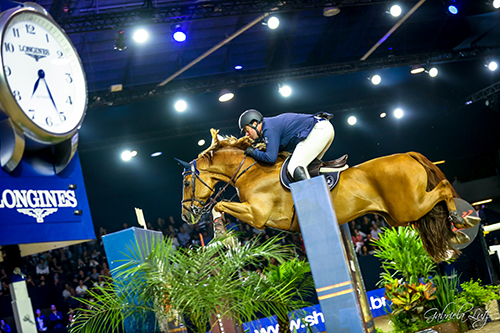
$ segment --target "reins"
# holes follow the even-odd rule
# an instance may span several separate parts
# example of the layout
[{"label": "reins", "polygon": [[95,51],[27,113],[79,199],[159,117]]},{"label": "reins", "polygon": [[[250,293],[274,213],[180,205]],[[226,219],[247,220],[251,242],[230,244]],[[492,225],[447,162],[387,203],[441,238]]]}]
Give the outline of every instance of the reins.
[{"label": "reins", "polygon": [[[190,162],[191,169],[183,172],[183,178],[187,175],[192,174],[192,195],[190,199],[186,199],[181,201],[183,207],[190,212],[193,216],[200,216],[211,211],[213,207],[217,202],[217,199],[224,193],[227,188],[231,183],[235,186],[238,179],[245,173],[253,166],[257,163],[256,161],[249,166],[245,169],[239,174],[238,174],[242,167],[246,159],[246,155],[245,155],[234,173],[228,182],[221,188],[219,190],[214,197],[211,197],[205,202],[195,197],[196,179],[197,179],[209,189],[213,192],[216,190],[211,187],[199,176],[200,172],[197,167],[197,162],[194,160]],[[184,203],[189,201],[191,202],[188,208]],[[194,202],[198,202],[202,207],[194,205]]]}]

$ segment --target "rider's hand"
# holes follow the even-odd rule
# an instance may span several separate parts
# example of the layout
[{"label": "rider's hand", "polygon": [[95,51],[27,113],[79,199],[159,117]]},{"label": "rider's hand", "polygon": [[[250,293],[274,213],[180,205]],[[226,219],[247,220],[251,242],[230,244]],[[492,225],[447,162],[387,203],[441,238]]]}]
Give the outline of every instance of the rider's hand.
[{"label": "rider's hand", "polygon": [[256,148],[249,146],[251,147],[248,147],[245,151],[245,155],[250,156],[252,156],[252,154],[255,149]]}]

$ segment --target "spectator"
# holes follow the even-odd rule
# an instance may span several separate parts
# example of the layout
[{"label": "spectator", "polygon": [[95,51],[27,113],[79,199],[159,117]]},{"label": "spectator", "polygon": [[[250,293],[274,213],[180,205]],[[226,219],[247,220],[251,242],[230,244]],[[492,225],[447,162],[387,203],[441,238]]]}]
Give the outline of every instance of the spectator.
[{"label": "spectator", "polygon": [[100,274],[98,273],[97,268],[93,267],[95,268],[92,269],[91,278],[94,282],[97,281]]},{"label": "spectator", "polygon": [[354,234],[352,237],[355,248],[355,250],[358,254],[361,253],[362,246],[364,245],[363,237],[360,233],[358,229],[356,229],[354,230]]},{"label": "spectator", "polygon": [[80,258],[78,260],[78,264],[77,268],[80,270],[82,270],[86,271],[88,268],[84,261]]},{"label": "spectator", "polygon": [[229,219],[230,218],[227,218],[227,222],[226,227],[227,231],[233,230],[234,232],[238,232],[239,230],[237,224]]},{"label": "spectator", "polygon": [[368,246],[364,245],[361,250],[361,251],[360,255],[362,256],[366,256],[371,255],[374,253],[370,251],[369,252],[367,247]]},{"label": "spectator", "polygon": [[[365,235],[369,234],[371,230],[371,224],[368,216],[366,214],[364,217],[363,215],[363,220],[361,226],[360,225],[359,231],[363,233]],[[365,237],[364,235],[363,237]]]},{"label": "spectator", "polygon": [[75,314],[73,308],[69,308],[68,315],[68,326],[70,326],[74,321]]},{"label": "spectator", "polygon": [[49,268],[50,267],[46,264],[44,258],[40,259],[40,263],[36,266],[36,273],[38,276],[42,276],[47,275],[50,273]]},{"label": "spectator", "polygon": [[185,227],[181,227],[180,230],[179,234],[177,235],[180,245],[184,247],[189,242],[191,237],[190,236],[188,232],[183,228]]},{"label": "spectator", "polygon": [[7,279],[7,275],[5,269],[2,268],[0,271],[0,281],[6,281]]},{"label": "spectator", "polygon": [[0,319],[0,332],[3,333],[11,333],[11,329],[9,325],[2,319]]},{"label": "spectator", "polygon": [[97,249],[94,249],[91,256],[91,259],[93,259],[97,261],[99,261],[100,260],[101,252],[97,251]]},{"label": "spectator", "polygon": [[92,268],[97,268],[99,265],[97,260],[93,258],[92,258],[89,263],[89,267]]},{"label": "spectator", "polygon": [[46,285],[46,283],[45,276],[43,275],[41,275],[39,281],[38,287],[42,287]]},{"label": "spectator", "polygon": [[98,275],[97,281],[95,282],[94,282],[93,286],[95,287],[99,286],[97,287],[104,287],[105,283],[104,279],[103,281],[103,277],[102,275]]},{"label": "spectator", "polygon": [[66,299],[66,304],[68,307],[69,308],[76,308],[80,307],[80,303],[78,299],[77,298],[78,296],[74,288],[70,288],[70,292],[71,296]]},{"label": "spectator", "polygon": [[82,297],[85,296],[85,295],[88,290],[87,286],[85,284],[84,286],[83,280],[80,279],[78,283],[79,283],[75,290],[77,294],[77,295]]},{"label": "spectator", "polygon": [[90,280],[90,276],[84,274],[83,270],[79,270],[78,274],[75,277],[73,281],[76,283],[78,283],[80,279],[81,280],[85,283],[86,283]]},{"label": "spectator", "polygon": [[38,332],[42,332],[47,331],[47,321],[45,315],[42,314],[40,309],[37,309],[36,311],[36,315],[35,319],[36,327]]},{"label": "spectator", "polygon": [[104,276],[112,277],[111,276],[111,274],[107,263],[105,262],[103,262],[101,266],[103,267],[100,274]]},{"label": "spectator", "polygon": [[27,275],[26,282],[28,288],[34,287],[36,286],[33,280],[31,275]]},{"label": "spectator", "polygon": [[123,223],[122,226],[123,229],[127,229],[128,228],[128,224],[127,223]]},{"label": "spectator", "polygon": [[83,250],[82,258],[84,263],[87,264],[88,264],[88,263],[91,258],[91,256],[87,253],[89,252],[85,250],[84,252]]},{"label": "spectator", "polygon": [[65,285],[65,289],[63,290],[62,295],[66,301],[66,299],[69,299],[67,298],[71,296],[70,288],[71,289],[70,285],[66,283]]},{"label": "spectator", "polygon": [[380,238],[380,234],[383,232],[376,223],[373,223],[372,225],[372,229],[370,233],[372,238],[375,240],[381,239]]},{"label": "spectator", "polygon": [[7,285],[6,281],[2,281],[1,284],[1,289],[0,294],[2,295],[6,295],[10,294],[10,290],[8,284]]},{"label": "spectator", "polygon": [[179,246],[180,248],[180,244],[179,241],[176,236],[173,233],[169,235],[169,237],[172,243],[172,247],[175,251]]},{"label": "spectator", "polygon": [[51,305],[51,313],[49,317],[52,329],[57,328],[62,328],[64,327],[63,322],[63,316],[61,312],[57,311],[57,309],[55,305]]},{"label": "spectator", "polygon": [[63,273],[63,271],[62,267],[58,264],[57,259],[58,258],[54,258],[56,257],[52,258],[52,263],[51,261],[50,269],[52,272],[53,273],[59,273],[59,274]]}]

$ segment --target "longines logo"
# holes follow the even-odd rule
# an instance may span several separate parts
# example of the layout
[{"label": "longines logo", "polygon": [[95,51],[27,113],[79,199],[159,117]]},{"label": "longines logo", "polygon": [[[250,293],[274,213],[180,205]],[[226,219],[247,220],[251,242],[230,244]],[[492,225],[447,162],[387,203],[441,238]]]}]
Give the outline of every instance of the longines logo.
[{"label": "longines logo", "polygon": [[2,193],[0,199],[0,209],[16,209],[18,212],[35,218],[38,223],[43,223],[46,216],[57,212],[59,208],[68,207],[76,207],[78,203],[75,194],[74,190],[17,190],[5,189]]},{"label": "longines logo", "polygon": [[19,45],[20,51],[25,53],[27,55],[33,57],[38,63],[38,60],[45,57],[50,55],[50,53],[48,49],[41,48],[28,46],[24,45]]}]

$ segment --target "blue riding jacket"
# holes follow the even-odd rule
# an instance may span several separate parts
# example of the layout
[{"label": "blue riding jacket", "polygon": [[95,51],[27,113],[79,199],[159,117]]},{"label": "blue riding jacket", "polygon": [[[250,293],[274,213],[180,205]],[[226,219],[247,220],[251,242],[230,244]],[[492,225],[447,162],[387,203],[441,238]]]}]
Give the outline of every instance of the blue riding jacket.
[{"label": "blue riding jacket", "polygon": [[252,152],[251,156],[255,159],[262,162],[271,164],[275,163],[279,152],[284,151],[293,152],[297,144],[308,136],[317,122],[323,119],[310,114],[302,114],[287,113],[272,117],[264,117],[262,125],[262,134],[263,140],[266,144],[266,152],[256,149]]}]

